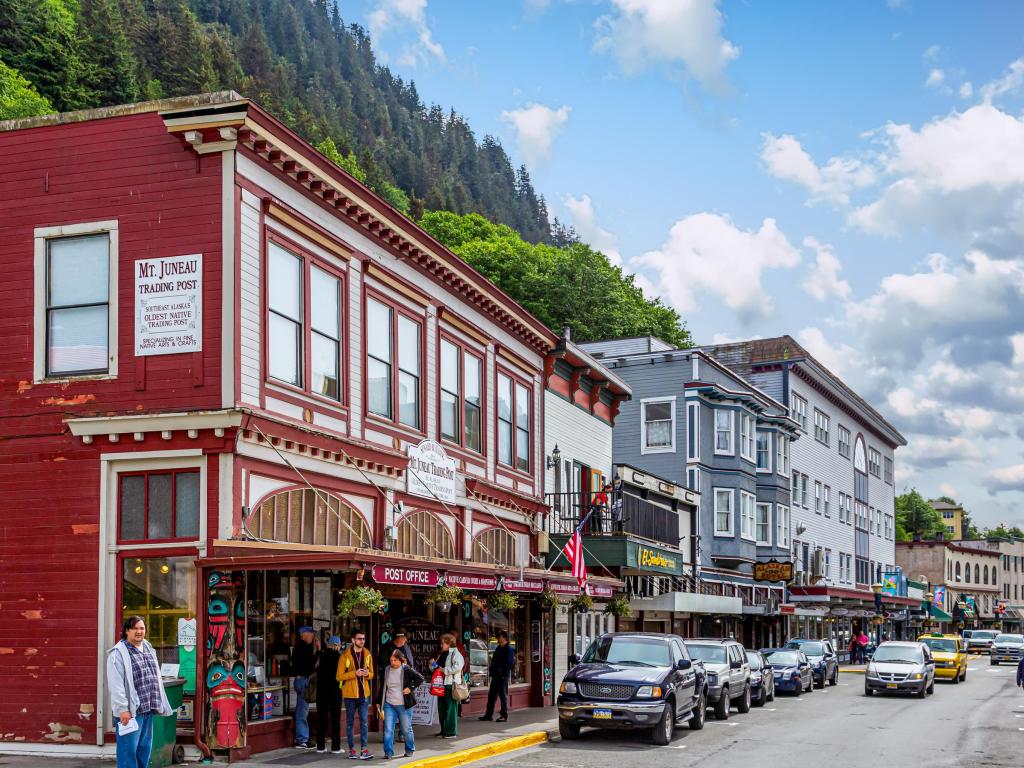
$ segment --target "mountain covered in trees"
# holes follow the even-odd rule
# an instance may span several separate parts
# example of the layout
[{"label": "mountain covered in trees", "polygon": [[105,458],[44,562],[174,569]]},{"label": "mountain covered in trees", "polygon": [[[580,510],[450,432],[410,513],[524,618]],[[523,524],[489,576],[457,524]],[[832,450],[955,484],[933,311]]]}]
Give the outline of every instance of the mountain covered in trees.
[{"label": "mountain covered in trees", "polygon": [[[572,229],[550,221],[545,200],[534,189],[525,165],[515,168],[499,142],[490,135],[479,141],[466,120],[452,109],[425,105],[412,81],[407,82],[376,62],[369,35],[360,25],[344,23],[337,2],[325,0],[0,0],[0,119],[229,89],[249,96],[417,222],[428,212],[442,211],[467,217],[464,227],[443,227],[441,242],[470,251],[465,241],[446,242],[443,235],[453,229],[487,235],[477,250],[492,248],[497,230],[486,230],[480,224],[503,225],[500,239],[506,246],[514,235],[518,266],[537,258],[533,274],[549,274],[554,252],[562,248],[564,277],[582,286],[605,282],[600,297],[615,296],[614,305],[602,310],[599,296],[574,301],[580,315],[557,309],[560,298],[552,294],[537,304],[538,284],[502,282],[515,268],[494,269],[486,274],[554,327],[568,321],[582,340],[638,333],[657,333],[680,345],[689,344],[689,335],[677,314],[659,302],[646,299],[629,276],[580,242]],[[571,258],[581,258],[574,274]]]}]

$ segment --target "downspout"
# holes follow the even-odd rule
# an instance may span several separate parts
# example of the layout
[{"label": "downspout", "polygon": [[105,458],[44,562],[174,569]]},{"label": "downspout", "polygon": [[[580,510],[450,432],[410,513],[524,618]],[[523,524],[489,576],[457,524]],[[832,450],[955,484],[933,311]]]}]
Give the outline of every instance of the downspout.
[{"label": "downspout", "polygon": [[212,751],[202,737],[202,731],[205,720],[205,675],[206,647],[205,638],[207,633],[206,626],[206,597],[204,586],[207,582],[206,569],[197,568],[196,601],[197,610],[196,647],[196,683],[193,707],[194,743],[203,755],[202,763],[213,763]]}]

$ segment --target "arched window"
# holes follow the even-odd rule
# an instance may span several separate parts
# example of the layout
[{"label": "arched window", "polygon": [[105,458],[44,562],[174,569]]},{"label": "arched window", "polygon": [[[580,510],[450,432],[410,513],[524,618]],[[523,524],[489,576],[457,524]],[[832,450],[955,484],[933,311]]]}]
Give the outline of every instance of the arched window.
[{"label": "arched window", "polygon": [[974,583],[979,585],[980,581],[979,577],[980,575],[980,570],[978,564],[975,564],[974,569]]},{"label": "arched window", "polygon": [[855,444],[854,463],[855,469],[863,473],[867,473],[867,462],[865,446],[862,437],[858,436]]},{"label": "arched window", "polygon": [[971,568],[969,563],[965,563],[964,568],[964,576],[966,584],[971,582]]},{"label": "arched window", "polygon": [[961,565],[958,561],[955,566],[955,580],[960,582],[961,578]]},{"label": "arched window", "polygon": [[398,536],[395,550],[404,554],[451,559],[455,557],[454,539],[448,527],[436,516],[428,512],[420,510],[406,515],[398,522]]},{"label": "arched window", "polygon": [[473,542],[473,560],[477,562],[489,563],[499,565],[513,566],[518,564],[516,558],[516,544],[515,537],[509,532],[501,528],[489,528],[478,535]]},{"label": "arched window", "polygon": [[983,580],[982,584],[988,585],[989,581],[989,576],[988,565],[983,566],[982,572]]},{"label": "arched window", "polygon": [[304,544],[370,548],[372,544],[369,528],[360,513],[338,498],[323,490],[316,492],[308,488],[277,493],[265,499],[250,514],[246,522],[247,532],[257,539]]}]

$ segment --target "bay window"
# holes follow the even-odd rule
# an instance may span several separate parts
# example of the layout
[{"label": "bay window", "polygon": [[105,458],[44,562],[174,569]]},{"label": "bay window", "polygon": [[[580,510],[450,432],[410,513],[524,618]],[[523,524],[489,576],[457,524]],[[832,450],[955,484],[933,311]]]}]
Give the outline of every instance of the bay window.
[{"label": "bay window", "polygon": [[421,429],[421,324],[390,305],[373,298],[368,298],[366,318],[367,326],[367,373],[368,409],[371,413],[416,429]]},{"label": "bay window", "polygon": [[768,432],[758,431],[757,434],[756,459],[756,467],[759,472],[771,472],[770,445],[770,436]]},{"label": "bay window", "polygon": [[755,514],[756,497],[748,492],[740,491],[741,538],[751,540],[755,539]]},{"label": "bay window", "polygon": [[770,546],[770,529],[771,503],[757,503],[756,508],[756,540],[758,545]]},{"label": "bay window", "polygon": [[441,388],[440,405],[441,411],[440,415],[441,435],[444,439],[473,451],[480,452],[482,447],[481,432],[481,421],[482,363],[480,358],[465,350],[460,344],[442,337],[440,347],[440,380]]},{"label": "bay window", "polygon": [[531,440],[531,407],[529,391],[525,385],[500,372],[497,377],[498,453],[498,461],[523,472],[530,472]]},{"label": "bay window", "polygon": [[754,462],[755,456],[755,435],[754,418],[746,413],[740,413],[740,456]]},{"label": "bay window", "polygon": [[782,505],[776,505],[776,547],[789,547],[790,511],[789,507]]},{"label": "bay window", "polygon": [[715,454],[733,455],[735,451],[733,446],[734,434],[734,411],[718,409],[714,410],[715,418]]},{"label": "bay window", "polygon": [[714,499],[715,525],[715,535],[733,535],[733,489],[725,489],[715,488],[713,493]]}]

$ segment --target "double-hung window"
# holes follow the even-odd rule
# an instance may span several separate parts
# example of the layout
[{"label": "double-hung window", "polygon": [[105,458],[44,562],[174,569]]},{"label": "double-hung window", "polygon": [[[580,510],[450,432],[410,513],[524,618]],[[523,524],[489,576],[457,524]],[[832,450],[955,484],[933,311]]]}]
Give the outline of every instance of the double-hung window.
[{"label": "double-hung window", "polygon": [[851,458],[850,439],[850,431],[842,425],[838,425],[838,453],[845,458]]},{"label": "double-hung window", "polygon": [[781,433],[776,433],[776,473],[781,476],[785,476],[789,474],[789,438]]},{"label": "double-hung window", "polygon": [[303,278],[304,266],[303,259],[271,241],[268,250],[268,371],[272,378],[299,387],[303,386],[303,375],[304,301]]},{"label": "double-hung window", "polygon": [[194,540],[199,537],[200,481],[200,471],[193,469],[188,470],[158,471],[124,474],[119,475],[118,506],[118,538],[120,542],[132,541],[181,539]]},{"label": "double-hung window", "polygon": [[341,307],[340,280],[326,271],[315,266],[310,267],[310,298],[310,372],[312,392],[335,400],[340,399]]},{"label": "double-hung window", "polygon": [[819,481],[814,481],[815,512],[818,514],[822,514],[822,483]]},{"label": "double-hung window", "polygon": [[800,473],[795,471],[792,473],[791,502],[796,507],[800,502]]},{"label": "double-hung window", "polygon": [[770,546],[770,529],[771,503],[758,502],[756,506],[756,543],[759,545]]},{"label": "double-hung window", "polygon": [[814,409],[814,436],[816,440],[826,445],[829,445],[830,439],[830,417],[818,409]]},{"label": "double-hung window", "polygon": [[830,518],[831,512],[831,507],[830,503],[831,499],[831,490],[829,485],[823,485],[823,515]]},{"label": "double-hung window", "polygon": [[471,353],[458,344],[446,338],[442,338],[440,344],[440,382],[441,386],[440,405],[441,410],[440,417],[441,436],[446,440],[476,452],[482,452],[482,400],[482,362],[480,357]]},{"label": "double-hung window", "polygon": [[730,489],[715,488],[713,493],[714,499],[715,523],[715,535],[731,536],[734,532],[733,523],[733,501],[734,491]]},{"label": "double-hung window", "polygon": [[755,461],[755,423],[754,419],[751,415],[740,412],[740,456],[751,461]]},{"label": "double-hung window", "polygon": [[673,452],[675,448],[674,444],[675,432],[675,398],[665,398],[663,399],[645,399],[641,401],[641,453]]},{"label": "double-hung window", "polygon": [[368,408],[371,413],[416,429],[421,429],[421,343],[422,327],[420,323],[391,306],[373,298],[368,298],[366,318],[367,326],[367,374]]},{"label": "double-hung window", "polygon": [[769,433],[764,431],[757,431],[756,461],[756,468],[758,472],[771,472],[771,438]]},{"label": "double-hung window", "polygon": [[791,398],[790,414],[792,418],[796,420],[803,431],[807,432],[807,400],[799,395],[792,393]]},{"label": "double-hung window", "polygon": [[696,461],[700,459],[700,404],[696,402],[687,403],[687,457],[688,461]]},{"label": "double-hung window", "polygon": [[789,530],[790,526],[789,522],[790,512],[789,507],[782,505],[776,505],[776,547],[782,548],[789,546]]},{"label": "double-hung window", "polygon": [[498,461],[523,472],[530,472],[531,438],[531,425],[530,421],[531,407],[529,392],[525,385],[507,375],[499,373],[497,377],[498,443]]},{"label": "double-hung window", "polygon": [[717,409],[714,411],[715,417],[715,454],[732,455],[735,453],[734,444],[734,418],[735,412],[731,410]]},{"label": "double-hung window", "polygon": [[876,477],[881,477],[881,453],[875,449],[870,448],[868,452],[868,470],[870,474]]},{"label": "double-hung window", "polygon": [[893,460],[888,457],[884,457],[884,481],[890,485],[894,483],[893,472]]},{"label": "double-hung window", "polygon": [[742,539],[755,540],[755,534],[756,498],[754,495],[744,491],[740,491],[741,534]]},{"label": "double-hung window", "polygon": [[808,492],[809,478],[806,474],[801,474],[801,503],[804,508],[809,508],[809,496]]}]

